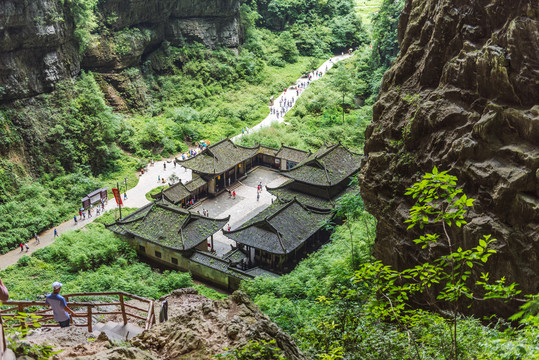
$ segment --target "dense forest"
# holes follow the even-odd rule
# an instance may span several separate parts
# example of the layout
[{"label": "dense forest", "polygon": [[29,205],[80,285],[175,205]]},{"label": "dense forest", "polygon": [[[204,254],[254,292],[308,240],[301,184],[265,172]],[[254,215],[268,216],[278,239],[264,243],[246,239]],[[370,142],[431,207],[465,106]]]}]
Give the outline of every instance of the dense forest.
[{"label": "dense forest", "polygon": [[[190,144],[202,140],[215,141],[241,133],[242,128],[254,126],[268,115],[268,101],[305,73],[310,72],[332,56],[354,48],[354,56],[335,65],[328,74],[308,87],[282,122],[242,138],[241,145],[291,146],[314,151],[326,143],[340,143],[362,154],[366,128],[370,121],[384,74],[398,54],[397,27],[404,0],[242,0],[240,12],[245,39],[239,50],[220,47],[213,50],[195,42],[177,46],[164,41],[140,66],[129,67],[116,74],[118,101],[112,101],[106,94],[108,79],[98,72],[83,71],[76,78],[59,83],[53,92],[0,104],[0,250],[3,254],[34,234],[73,217],[81,198],[91,191],[130,178],[126,185],[130,189],[138,182],[135,172],[150,160],[185,152]],[[432,312],[409,306],[408,299],[418,295],[416,287],[403,285],[403,279],[422,278],[421,270],[393,273],[373,259],[376,220],[366,212],[360,195],[341,198],[337,212],[348,219],[341,225],[332,224],[332,241],[305,260],[289,274],[278,278],[259,278],[241,286],[254,302],[294,339],[310,359],[535,359],[539,354],[538,300],[531,301],[510,320],[495,317],[480,319],[446,311]],[[189,274],[172,271],[157,272],[138,260],[135,252],[102,225],[113,220],[112,211],[85,228],[62,235],[54,244],[22,258],[17,265],[0,273],[14,299],[36,299],[52,281],[61,281],[71,291],[126,291],[156,299],[177,288],[194,286],[211,299],[224,295],[193,282]],[[73,1],[73,12],[82,52],[97,34],[106,32],[105,21],[97,15],[97,1]],[[114,37],[116,52],[129,52],[130,44],[146,34],[131,28]],[[451,304],[457,292],[438,265],[424,264],[423,270],[438,269],[437,277],[428,277],[435,282],[449,281],[444,300]],[[464,266],[487,261],[488,237],[482,251],[457,255]],[[488,288],[493,297],[517,297],[508,284],[498,284],[498,289]],[[425,180],[447,181],[435,168]],[[448,179],[445,190],[457,187],[458,179]],[[430,245],[424,238],[417,247]],[[259,359],[280,358],[276,354]]]}]

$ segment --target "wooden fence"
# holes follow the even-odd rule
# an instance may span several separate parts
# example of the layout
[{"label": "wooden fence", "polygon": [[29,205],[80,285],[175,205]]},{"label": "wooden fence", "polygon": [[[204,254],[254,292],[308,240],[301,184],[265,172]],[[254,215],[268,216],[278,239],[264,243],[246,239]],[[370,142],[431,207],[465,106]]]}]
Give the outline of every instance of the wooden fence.
[{"label": "wooden fence", "polygon": [[[79,327],[87,327],[89,332],[93,332],[93,316],[104,315],[121,315],[125,326],[130,318],[145,321],[145,330],[149,330],[156,321],[153,300],[141,297],[124,292],[102,292],[100,293],[75,293],[63,295],[70,309],[74,311],[76,318],[85,318],[87,322],[83,323],[72,321],[73,325]],[[26,313],[41,316],[37,321],[41,327],[59,327],[59,324],[53,320],[52,309],[43,301],[27,301],[9,300],[2,303],[6,308],[0,310],[0,354],[3,354],[6,348],[6,342],[4,330],[5,323],[4,319],[8,320],[14,318],[20,313]],[[105,298],[100,302],[80,302],[70,301],[70,299],[82,297],[87,298],[98,297]],[[126,303],[126,299],[132,299],[137,300],[147,305],[143,308]],[[105,306],[113,306],[120,310],[108,311],[103,311],[101,308]],[[30,322],[15,324],[29,327],[33,327],[34,320]],[[118,301],[109,301],[110,298],[118,298]],[[27,311],[29,307],[31,311]]]}]

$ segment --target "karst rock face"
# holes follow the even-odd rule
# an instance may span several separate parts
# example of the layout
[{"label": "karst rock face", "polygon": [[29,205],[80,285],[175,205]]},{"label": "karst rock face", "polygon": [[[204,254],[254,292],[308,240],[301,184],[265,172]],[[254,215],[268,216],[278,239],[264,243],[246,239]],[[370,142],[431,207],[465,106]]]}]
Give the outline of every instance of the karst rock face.
[{"label": "karst rock face", "polygon": [[80,56],[78,50],[78,45],[73,36],[73,20],[65,16],[63,8],[58,0],[3,0],[0,4],[0,99],[22,98],[45,92],[50,91],[59,80],[74,76],[80,72]]},{"label": "karst rock face", "polygon": [[[378,259],[399,269],[407,268],[425,260],[426,256],[412,241],[420,233],[408,231],[403,223],[413,202],[405,193],[406,189],[435,166],[457,176],[467,196],[477,199],[468,217],[469,223],[461,228],[452,227],[450,236],[463,248],[472,248],[484,234],[490,234],[498,240],[494,246],[498,252],[481,271],[490,272],[491,279],[499,279],[504,276],[511,282],[517,282],[525,293],[539,293],[539,3],[535,0],[407,0],[399,24],[400,54],[384,77],[380,96],[374,107],[373,121],[366,131],[365,159],[360,176],[363,197],[368,209],[378,219],[375,254]],[[509,313],[515,309],[515,304],[489,304],[488,308],[473,302],[472,311]]]},{"label": "karst rock face", "polygon": [[243,39],[239,12],[240,0],[100,0],[96,11],[98,26],[94,31],[93,39],[81,55],[74,33],[76,29],[71,2],[59,0],[1,0],[0,5],[0,100],[9,100],[29,97],[51,91],[58,82],[75,76],[83,69],[107,73],[119,71],[132,66],[138,66],[166,41],[173,45],[178,46],[196,41],[210,48],[221,46],[237,49]]}]

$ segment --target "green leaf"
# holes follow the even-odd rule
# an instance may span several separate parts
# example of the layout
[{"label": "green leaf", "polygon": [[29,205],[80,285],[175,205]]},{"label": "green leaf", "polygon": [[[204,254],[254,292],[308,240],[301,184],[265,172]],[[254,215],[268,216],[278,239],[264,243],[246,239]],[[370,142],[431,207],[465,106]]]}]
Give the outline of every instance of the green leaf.
[{"label": "green leaf", "polygon": [[487,244],[485,240],[481,239],[479,241],[479,245],[484,248],[488,247],[487,246]]}]

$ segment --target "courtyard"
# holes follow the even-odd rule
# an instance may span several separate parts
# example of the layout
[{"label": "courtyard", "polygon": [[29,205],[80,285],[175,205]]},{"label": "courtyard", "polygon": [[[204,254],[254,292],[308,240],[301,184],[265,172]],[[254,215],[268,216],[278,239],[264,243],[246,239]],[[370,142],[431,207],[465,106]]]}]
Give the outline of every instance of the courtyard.
[{"label": "courtyard", "polygon": [[[257,167],[248,173],[248,177],[232,185],[230,189],[236,192],[235,199],[225,192],[213,198],[207,198],[197,203],[196,207],[191,209],[192,212],[198,212],[202,214],[203,210],[207,210],[209,217],[216,218],[224,218],[230,216],[229,226],[233,230],[265,209],[272,203],[275,197],[265,190],[265,186],[274,187],[281,185],[289,179],[283,176],[277,172],[263,167]],[[235,243],[223,235],[221,231],[214,235],[214,249],[220,257],[231,250],[231,245],[235,245]],[[262,188],[258,202],[257,200],[257,187],[261,182]]]}]

